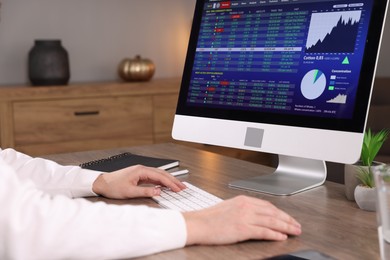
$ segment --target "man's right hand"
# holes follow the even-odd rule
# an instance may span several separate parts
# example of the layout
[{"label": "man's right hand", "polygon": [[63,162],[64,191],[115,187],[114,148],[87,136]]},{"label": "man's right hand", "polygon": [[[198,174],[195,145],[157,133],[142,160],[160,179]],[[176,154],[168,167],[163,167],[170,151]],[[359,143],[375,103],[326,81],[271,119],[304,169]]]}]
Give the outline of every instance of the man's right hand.
[{"label": "man's right hand", "polygon": [[293,218],[267,201],[251,197],[243,196],[239,196],[232,199],[224,201],[212,207],[198,211],[187,212],[183,213],[187,227],[187,240],[186,245],[198,244],[213,245],[230,244],[250,239],[269,240],[274,240],[279,241],[287,239],[289,235],[301,235],[301,225]]}]

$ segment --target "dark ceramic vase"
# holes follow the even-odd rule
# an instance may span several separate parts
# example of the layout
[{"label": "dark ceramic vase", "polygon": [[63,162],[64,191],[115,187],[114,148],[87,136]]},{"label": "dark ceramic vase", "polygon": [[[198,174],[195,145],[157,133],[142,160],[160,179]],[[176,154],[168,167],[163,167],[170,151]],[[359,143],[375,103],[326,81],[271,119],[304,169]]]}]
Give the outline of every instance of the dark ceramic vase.
[{"label": "dark ceramic vase", "polygon": [[69,60],[67,51],[63,47],[60,40],[36,40],[35,44],[29,53],[28,60],[28,71],[30,82],[31,80],[32,85],[37,86],[66,85],[70,78]]}]

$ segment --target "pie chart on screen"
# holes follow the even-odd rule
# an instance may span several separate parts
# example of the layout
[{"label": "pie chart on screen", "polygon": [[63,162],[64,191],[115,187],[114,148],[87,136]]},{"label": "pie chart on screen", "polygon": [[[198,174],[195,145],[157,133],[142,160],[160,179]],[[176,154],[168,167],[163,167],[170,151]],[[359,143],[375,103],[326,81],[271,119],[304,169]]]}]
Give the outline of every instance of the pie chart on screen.
[{"label": "pie chart on screen", "polygon": [[312,100],[318,98],[324,91],[326,87],[326,79],[325,75],[322,71],[315,69],[306,73],[301,82],[301,91],[303,95],[306,99]]}]

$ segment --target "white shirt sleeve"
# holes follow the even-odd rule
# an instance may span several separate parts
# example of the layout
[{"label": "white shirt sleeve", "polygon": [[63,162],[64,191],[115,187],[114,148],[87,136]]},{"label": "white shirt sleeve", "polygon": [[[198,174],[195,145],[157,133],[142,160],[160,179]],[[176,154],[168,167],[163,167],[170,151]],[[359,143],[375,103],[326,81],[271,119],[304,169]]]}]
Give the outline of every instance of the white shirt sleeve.
[{"label": "white shirt sleeve", "polygon": [[[24,171],[21,178],[15,171],[14,166],[27,172],[27,164],[31,167],[32,173],[40,173],[48,169],[54,174],[57,167],[44,161],[33,162],[28,158],[22,158],[20,163],[8,158],[6,163],[0,156],[0,259],[116,259],[140,256],[177,248],[184,247],[186,239],[186,227],[184,218],[181,213],[172,210],[156,209],[143,206],[126,206],[108,205],[102,202],[93,203],[83,199],[71,199],[63,195],[52,196],[36,187],[40,185],[39,178],[29,181]],[[70,194],[75,195],[71,186],[76,177],[72,176],[71,181],[66,180],[66,184],[63,188],[60,180],[48,181],[57,185],[65,190],[71,190]],[[73,170],[63,172],[73,174]],[[11,160],[11,166],[7,163]]]},{"label": "white shirt sleeve", "polygon": [[92,185],[95,180],[101,173],[100,172],[84,169],[77,166],[62,166],[52,161],[39,158],[33,158],[25,154],[18,152],[13,149],[7,148],[9,149],[0,150],[0,157],[4,160],[3,161],[14,169],[20,180],[31,180],[37,188],[46,192],[52,195],[64,195],[71,198],[93,196],[97,196],[92,190]]}]

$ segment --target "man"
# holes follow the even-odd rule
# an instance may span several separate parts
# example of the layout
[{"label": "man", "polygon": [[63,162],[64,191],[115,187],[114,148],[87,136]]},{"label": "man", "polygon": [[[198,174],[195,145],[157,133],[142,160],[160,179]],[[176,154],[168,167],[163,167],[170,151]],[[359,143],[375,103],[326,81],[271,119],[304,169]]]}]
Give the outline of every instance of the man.
[{"label": "man", "polygon": [[[129,206],[108,205],[102,202],[90,202],[79,197],[102,195],[108,198],[119,199],[156,196],[160,193],[159,185],[168,187],[177,192],[185,188],[184,184],[166,172],[158,169],[141,166],[134,166],[111,173],[104,173],[83,169],[77,166],[61,166],[52,161],[27,156],[12,149],[0,150],[0,259],[61,259],[65,258],[86,259],[113,259],[135,257],[196,244],[218,245],[234,243],[250,239],[285,240],[290,235],[299,235],[301,231],[300,224],[291,217],[268,202],[256,198],[241,196],[224,201],[217,205],[204,210],[182,213],[172,210],[152,208],[144,206]],[[145,183],[155,184],[157,187],[139,187]]]}]

